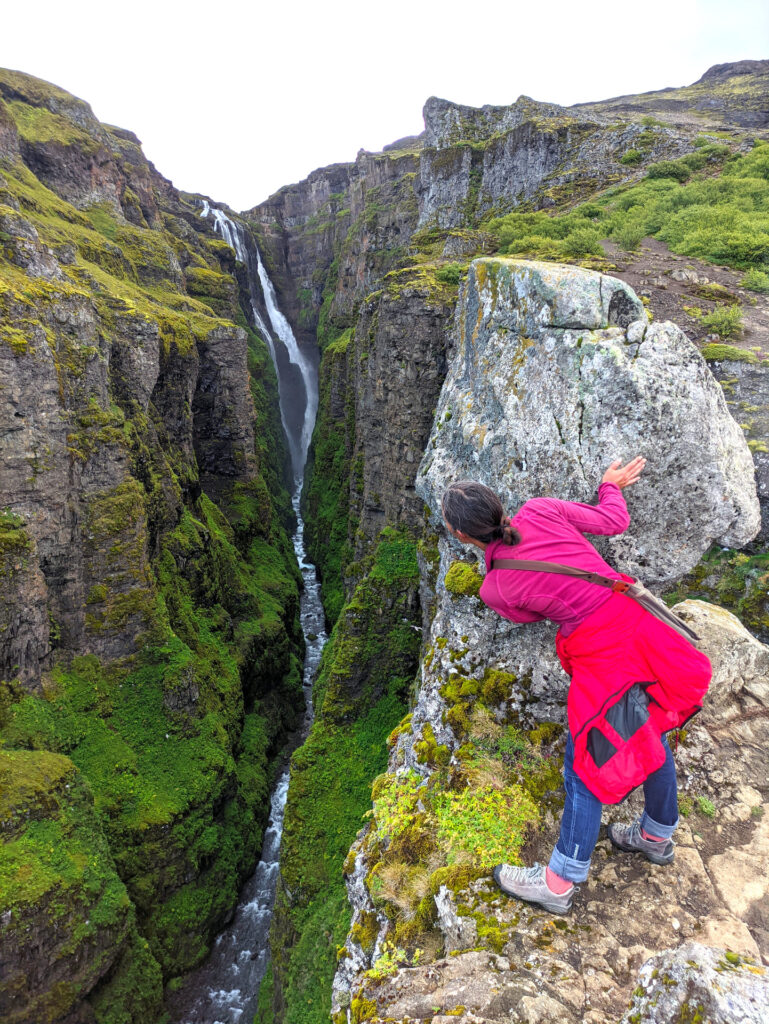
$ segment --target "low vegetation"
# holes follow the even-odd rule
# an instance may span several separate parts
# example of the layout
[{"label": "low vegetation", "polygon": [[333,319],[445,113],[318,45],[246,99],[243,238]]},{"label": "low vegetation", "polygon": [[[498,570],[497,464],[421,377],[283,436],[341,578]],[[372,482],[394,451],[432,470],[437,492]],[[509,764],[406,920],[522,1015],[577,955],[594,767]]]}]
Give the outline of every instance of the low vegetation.
[{"label": "low vegetation", "polygon": [[765,267],[769,261],[769,143],[757,143],[749,153],[733,155],[728,146],[711,143],[676,161],[664,161],[650,167],[644,181],[608,191],[566,213],[516,212],[489,221],[484,227],[497,237],[501,253],[567,261],[602,256],[601,240],[608,237],[625,249],[635,249],[643,238],[651,235],[667,243],[674,252],[747,271],[745,287],[767,287]]}]

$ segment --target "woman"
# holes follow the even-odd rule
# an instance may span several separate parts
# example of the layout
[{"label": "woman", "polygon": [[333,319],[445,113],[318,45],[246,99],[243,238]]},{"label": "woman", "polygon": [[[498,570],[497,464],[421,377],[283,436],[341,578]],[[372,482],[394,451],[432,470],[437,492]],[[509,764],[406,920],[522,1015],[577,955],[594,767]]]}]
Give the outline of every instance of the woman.
[{"label": "woman", "polygon": [[[597,506],[543,497],[527,501],[512,519],[506,518],[498,497],[486,485],[464,480],[450,486],[443,495],[442,508],[446,529],[460,541],[483,549],[488,570],[479,594],[487,605],[511,621],[532,622],[548,618],[559,624],[555,645],[563,668],[572,677],[567,704],[569,730],[564,763],[565,802],[559,838],[547,867],[535,864],[531,869],[499,864],[492,873],[502,891],[560,914],[570,911],[576,883],[586,880],[600,826],[602,803],[617,803],[642,782],[646,809],[630,826],[614,824],[607,831],[612,844],[622,850],[642,853],[655,864],[668,864],[674,857],[673,833],[678,823],[675,763],[663,733],[682,724],[699,709],[711,677],[710,661],[674,630],[620,591],[631,578],[611,568],[582,534],[616,535],[626,530],[630,522],[622,490],[639,480],[646,460],[638,456],[624,466],[617,459],[603,475]],[[620,582],[616,591],[576,577],[539,571],[492,567],[500,559],[553,562],[595,572]]]}]

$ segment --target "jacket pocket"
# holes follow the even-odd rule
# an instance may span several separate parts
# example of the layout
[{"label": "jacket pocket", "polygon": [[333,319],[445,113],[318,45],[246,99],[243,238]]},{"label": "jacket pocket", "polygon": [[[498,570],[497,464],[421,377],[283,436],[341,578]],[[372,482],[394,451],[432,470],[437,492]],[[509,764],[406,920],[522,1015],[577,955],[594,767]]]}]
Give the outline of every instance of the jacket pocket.
[{"label": "jacket pocket", "polygon": [[588,733],[586,745],[587,751],[595,763],[596,767],[601,768],[617,753],[618,747],[608,739],[608,737],[596,727],[591,727]]},{"label": "jacket pocket", "polygon": [[647,682],[637,682],[614,704],[606,710],[604,716],[606,720],[624,741],[628,741],[646,722],[649,717],[649,697],[644,688],[651,684]]}]

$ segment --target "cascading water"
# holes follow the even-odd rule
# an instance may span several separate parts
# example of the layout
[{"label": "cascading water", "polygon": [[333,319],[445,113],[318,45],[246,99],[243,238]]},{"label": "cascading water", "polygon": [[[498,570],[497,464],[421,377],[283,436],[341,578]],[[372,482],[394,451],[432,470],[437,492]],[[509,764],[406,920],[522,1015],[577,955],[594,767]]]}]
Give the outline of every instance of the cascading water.
[{"label": "cascading water", "polygon": [[[168,999],[174,1019],[180,1024],[250,1024],[255,1014],[259,987],[267,965],[269,932],[279,865],[279,853],[289,781],[287,758],[271,796],[271,811],[258,865],[243,889],[231,923],[218,937],[210,955],[200,968],[186,977],[181,988]],[[306,709],[302,725],[292,744],[294,749],[306,738],[313,720],[312,687],[327,637],[319,583],[314,565],[306,560],[303,522],[299,507],[303,471],[318,405],[317,381],[312,364],[301,352],[286,319],[278,308],[274,290],[257,249],[256,273],[263,291],[267,312],[277,338],[285,347],[291,363],[299,368],[305,385],[306,403],[300,429],[292,434],[283,401],[284,389],[280,389],[282,419],[291,450],[296,489],[292,499],[298,525],[292,541],[304,582],[299,613],[306,644],[303,680]],[[280,382],[280,361],[277,357],[275,341],[259,313],[254,267],[244,236],[243,227],[204,201],[202,216],[213,215],[216,229],[234,250],[238,259],[248,267],[252,310],[257,329],[265,337]]]},{"label": "cascading water", "polygon": [[[202,218],[213,216],[215,229],[234,250],[237,257],[247,268],[252,312],[256,328],[266,341],[278,376],[282,424],[290,447],[295,486],[300,486],[318,407],[317,371],[312,362],[300,348],[288,321],[279,308],[274,287],[265,268],[259,248],[253,240],[248,245],[243,224],[231,219],[222,211],[203,200]],[[291,387],[286,374],[281,374],[281,365],[286,366],[276,343],[276,337],[289,366],[297,372],[301,381],[303,394],[299,395]],[[259,311],[259,286],[261,291],[271,327],[267,327]],[[301,403],[301,415],[297,416],[297,402]]]}]

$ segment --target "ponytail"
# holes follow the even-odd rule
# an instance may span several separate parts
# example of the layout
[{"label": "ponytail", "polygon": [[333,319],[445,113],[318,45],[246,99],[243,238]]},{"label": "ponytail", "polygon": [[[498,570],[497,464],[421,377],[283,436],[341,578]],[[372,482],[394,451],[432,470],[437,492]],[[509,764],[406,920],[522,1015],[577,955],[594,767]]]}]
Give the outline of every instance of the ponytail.
[{"label": "ponytail", "polygon": [[521,541],[520,533],[512,526],[510,518],[504,515],[502,504],[496,494],[484,484],[469,480],[462,480],[449,486],[442,497],[442,509],[444,517],[454,530],[461,532],[484,544],[501,539],[507,545],[513,546]]}]

